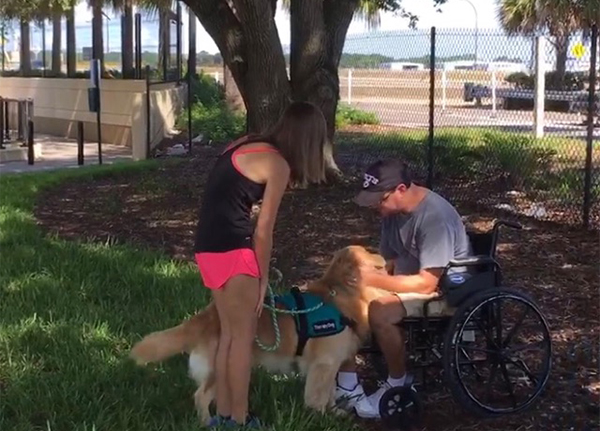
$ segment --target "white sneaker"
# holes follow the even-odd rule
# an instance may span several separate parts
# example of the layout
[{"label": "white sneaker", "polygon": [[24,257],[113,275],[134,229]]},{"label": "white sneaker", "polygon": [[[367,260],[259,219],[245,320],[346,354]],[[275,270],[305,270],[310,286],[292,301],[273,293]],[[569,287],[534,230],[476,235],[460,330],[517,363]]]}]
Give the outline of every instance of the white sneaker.
[{"label": "white sneaker", "polygon": [[356,413],[359,417],[369,419],[380,418],[379,403],[383,395],[388,389],[392,387],[387,381],[377,383],[379,384],[379,389],[371,395],[364,397],[357,402],[355,408]]},{"label": "white sneaker", "polygon": [[335,398],[337,407],[344,409],[349,410],[353,409],[360,400],[365,398],[364,390],[361,384],[359,383],[352,389],[347,389],[339,385],[340,384],[336,385]]}]

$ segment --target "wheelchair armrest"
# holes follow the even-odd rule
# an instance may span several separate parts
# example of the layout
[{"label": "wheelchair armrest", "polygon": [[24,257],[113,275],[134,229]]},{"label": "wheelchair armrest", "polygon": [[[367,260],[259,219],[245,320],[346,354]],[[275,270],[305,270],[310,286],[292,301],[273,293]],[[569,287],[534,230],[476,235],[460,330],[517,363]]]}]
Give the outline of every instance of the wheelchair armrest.
[{"label": "wheelchair armrest", "polygon": [[475,256],[471,256],[466,258],[456,259],[451,260],[448,264],[448,268],[466,266],[475,266],[480,265],[495,264],[496,262],[492,257],[485,255],[479,255]]}]

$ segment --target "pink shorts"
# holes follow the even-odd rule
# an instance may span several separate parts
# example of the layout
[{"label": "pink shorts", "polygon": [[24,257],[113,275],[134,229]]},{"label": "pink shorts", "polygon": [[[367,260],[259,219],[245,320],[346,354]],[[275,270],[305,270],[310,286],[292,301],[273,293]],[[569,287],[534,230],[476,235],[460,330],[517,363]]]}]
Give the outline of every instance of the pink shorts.
[{"label": "pink shorts", "polygon": [[246,248],[222,252],[215,253],[211,252],[203,252],[195,254],[195,259],[197,264],[205,286],[211,289],[221,289],[229,279],[237,275],[247,275],[253,277],[260,278],[260,270],[254,249]]}]

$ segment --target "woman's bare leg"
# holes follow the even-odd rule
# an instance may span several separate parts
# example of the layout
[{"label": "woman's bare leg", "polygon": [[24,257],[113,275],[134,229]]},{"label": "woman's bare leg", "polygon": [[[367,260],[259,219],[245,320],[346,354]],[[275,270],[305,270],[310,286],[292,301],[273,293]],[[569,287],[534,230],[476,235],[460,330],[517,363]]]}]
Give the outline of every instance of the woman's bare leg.
[{"label": "woman's bare leg", "polygon": [[220,322],[220,333],[215,362],[216,388],[216,406],[217,414],[227,417],[231,415],[231,396],[228,377],[228,359],[232,340],[228,312],[226,297],[224,290],[214,290],[213,296],[218,313]]},{"label": "woman's bare leg", "polygon": [[245,423],[248,413],[248,402],[252,360],[252,349],[256,332],[257,320],[255,309],[259,296],[259,279],[244,275],[238,275],[229,280],[224,289],[224,301],[230,327],[231,339],[227,363],[227,372],[230,394],[232,419],[241,424]]}]

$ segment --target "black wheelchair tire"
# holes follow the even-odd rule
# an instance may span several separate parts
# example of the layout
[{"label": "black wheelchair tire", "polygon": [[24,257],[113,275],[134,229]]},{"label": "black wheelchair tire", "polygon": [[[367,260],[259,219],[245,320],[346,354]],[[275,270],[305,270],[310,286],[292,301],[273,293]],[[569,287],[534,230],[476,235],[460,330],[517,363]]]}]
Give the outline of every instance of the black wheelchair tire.
[{"label": "black wheelchair tire", "polygon": [[[501,287],[486,289],[468,299],[457,308],[450,321],[444,338],[443,353],[443,367],[445,379],[455,401],[467,412],[478,418],[492,418],[521,412],[532,406],[546,388],[552,366],[552,347],[549,327],[544,315],[530,296],[518,289]],[[546,364],[543,371],[544,374],[541,383],[534,396],[521,406],[507,412],[497,412],[483,407],[472,399],[460,380],[454,358],[455,351],[453,343],[455,336],[468,315],[483,303],[501,297],[515,298],[524,302],[538,314],[549,342],[549,353],[546,358]]]}]

